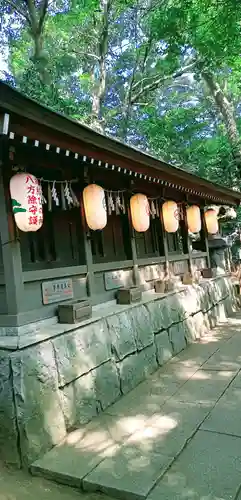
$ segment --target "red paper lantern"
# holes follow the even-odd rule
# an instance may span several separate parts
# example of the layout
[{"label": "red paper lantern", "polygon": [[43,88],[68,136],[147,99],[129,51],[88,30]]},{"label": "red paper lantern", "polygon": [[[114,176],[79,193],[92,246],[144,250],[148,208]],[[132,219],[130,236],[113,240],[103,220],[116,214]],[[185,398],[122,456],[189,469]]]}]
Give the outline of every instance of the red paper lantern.
[{"label": "red paper lantern", "polygon": [[19,173],[10,178],[10,192],[12,203],[12,208],[16,225],[22,232],[35,232],[41,228],[43,223],[42,191],[38,179],[30,173]]}]

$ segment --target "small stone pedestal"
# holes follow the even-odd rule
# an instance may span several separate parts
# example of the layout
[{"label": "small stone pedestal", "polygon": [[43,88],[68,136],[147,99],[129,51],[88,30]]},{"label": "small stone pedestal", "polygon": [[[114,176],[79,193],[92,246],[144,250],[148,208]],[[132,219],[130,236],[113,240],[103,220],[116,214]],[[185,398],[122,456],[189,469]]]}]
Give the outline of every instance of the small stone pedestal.
[{"label": "small stone pedestal", "polygon": [[68,303],[63,303],[58,306],[58,312],[59,322],[62,323],[74,324],[75,323],[80,322],[91,317],[92,313],[92,308],[88,301],[84,300],[78,300]]},{"label": "small stone pedestal", "polygon": [[212,268],[206,268],[202,270],[202,274],[203,278],[208,279],[212,278],[213,277],[213,273]]},{"label": "small stone pedestal", "polygon": [[161,280],[156,280],[154,284],[154,288],[156,293],[165,293],[166,287],[166,285],[165,281]]},{"label": "small stone pedestal", "polygon": [[124,289],[125,288],[118,290],[117,295],[117,303],[123,305],[135,303],[140,301],[142,297],[142,293],[140,288],[136,287],[132,287],[134,288]]}]

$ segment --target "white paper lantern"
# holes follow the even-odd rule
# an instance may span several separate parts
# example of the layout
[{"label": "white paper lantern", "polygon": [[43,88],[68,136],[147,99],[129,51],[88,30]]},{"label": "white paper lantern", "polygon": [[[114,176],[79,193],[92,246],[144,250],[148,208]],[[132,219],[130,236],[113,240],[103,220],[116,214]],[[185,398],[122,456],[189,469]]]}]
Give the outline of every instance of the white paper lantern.
[{"label": "white paper lantern", "polygon": [[219,230],[219,228],[217,214],[216,210],[212,209],[208,209],[205,213],[205,219],[207,231],[210,234],[217,234]]},{"label": "white paper lantern", "polygon": [[25,173],[19,173],[10,178],[10,193],[12,201],[12,207],[16,225],[22,232],[35,232],[41,228],[43,223],[42,191],[38,179],[31,174]]},{"label": "white paper lantern", "polygon": [[162,207],[163,221],[165,230],[169,233],[174,233],[178,230],[179,224],[179,217],[178,206],[176,202],[172,201],[165,201]]},{"label": "white paper lantern", "polygon": [[148,200],[146,196],[142,194],[136,194],[131,197],[130,202],[130,207],[132,223],[134,228],[137,232],[144,232],[148,230],[150,225],[150,209]]},{"label": "white paper lantern", "polygon": [[196,233],[200,232],[201,228],[201,218],[200,209],[197,205],[193,205],[188,207],[186,212],[187,216],[187,222],[188,228],[191,233]]},{"label": "white paper lantern", "polygon": [[107,213],[106,206],[105,193],[103,188],[95,184],[90,184],[84,188],[83,193],[83,198],[86,220],[87,224],[90,229],[94,231],[101,230],[106,226],[107,222]]}]

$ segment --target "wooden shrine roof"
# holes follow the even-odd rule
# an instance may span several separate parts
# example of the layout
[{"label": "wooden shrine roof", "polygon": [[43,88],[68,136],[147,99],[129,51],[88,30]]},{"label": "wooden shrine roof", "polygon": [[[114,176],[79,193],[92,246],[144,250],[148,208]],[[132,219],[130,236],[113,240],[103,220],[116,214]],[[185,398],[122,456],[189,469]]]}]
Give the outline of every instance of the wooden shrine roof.
[{"label": "wooden shrine roof", "polygon": [[22,137],[24,143],[29,139],[35,141],[35,146],[38,142],[45,144],[47,149],[54,146],[57,153],[60,149],[66,151],[67,156],[72,155],[77,160],[80,156],[90,159],[98,164],[104,163],[107,167],[126,173],[132,176],[142,176],[149,181],[189,193],[205,199],[209,203],[239,205],[241,201],[241,193],[210,182],[184,170],[176,167],[127,145],[115,139],[102,135],[94,130],[76,121],[72,120],[41,105],[25,96],[5,83],[0,81],[0,109],[2,116],[9,115],[9,121],[2,124],[1,133],[11,139],[15,134]]}]

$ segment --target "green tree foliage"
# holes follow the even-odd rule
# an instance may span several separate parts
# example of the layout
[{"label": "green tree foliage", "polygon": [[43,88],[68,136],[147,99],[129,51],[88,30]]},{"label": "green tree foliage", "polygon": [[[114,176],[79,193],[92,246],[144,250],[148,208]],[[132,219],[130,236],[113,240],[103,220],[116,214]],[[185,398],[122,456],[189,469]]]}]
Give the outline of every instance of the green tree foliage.
[{"label": "green tree foliage", "polygon": [[[196,157],[200,166],[203,161],[202,153],[210,151],[215,151],[214,144],[218,147],[216,160],[222,158],[215,179],[225,176],[226,182],[231,185],[236,185],[241,176],[241,151],[238,113],[239,99],[239,76],[241,41],[240,30],[241,8],[240,3],[234,0],[201,0],[203,1],[193,0],[175,2],[171,0],[166,2],[162,12],[156,10],[151,16],[151,22],[157,39],[162,38],[173,47],[179,55],[179,64],[186,46],[189,57],[189,62],[193,63],[192,76],[197,85],[188,84],[192,91],[192,100],[195,96],[196,102],[192,104],[196,108],[195,115],[201,102],[205,109],[212,112],[213,118],[209,126],[209,133],[205,133],[201,141],[200,155],[190,153],[188,147],[188,155],[192,164]],[[195,129],[197,125],[191,121],[190,128],[190,137],[193,150],[197,146],[195,132],[193,137],[193,124]],[[203,109],[198,118],[198,126],[203,122]],[[205,175],[214,174],[213,170],[208,168]],[[186,91],[187,100],[189,90],[187,86],[182,90]],[[203,147],[206,142],[208,146],[207,150]],[[170,88],[173,90],[173,80]]]},{"label": "green tree foliage", "polygon": [[[99,130],[150,152],[200,175],[229,186],[236,186],[241,177],[240,118],[241,23],[241,3],[237,0],[78,0],[33,1],[2,0],[3,35],[8,44],[9,80],[29,96],[61,113],[81,121]],[[40,41],[40,59],[38,55],[38,36]]]}]

